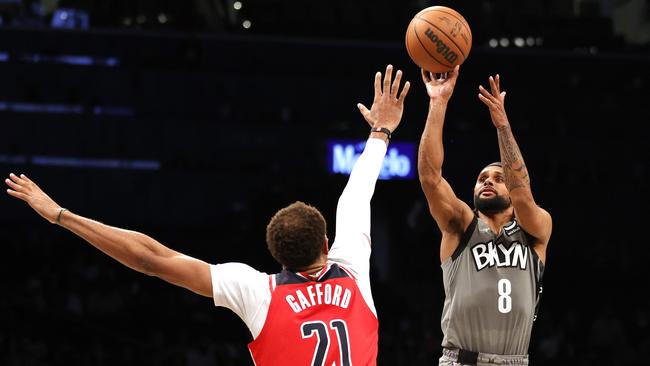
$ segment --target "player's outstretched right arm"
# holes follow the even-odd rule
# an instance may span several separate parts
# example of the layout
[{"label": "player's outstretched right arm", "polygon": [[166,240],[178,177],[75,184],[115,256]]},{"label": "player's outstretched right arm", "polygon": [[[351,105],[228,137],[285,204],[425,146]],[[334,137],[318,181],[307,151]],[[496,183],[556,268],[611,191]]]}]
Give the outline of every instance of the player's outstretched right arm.
[{"label": "player's outstretched right arm", "polygon": [[12,173],[5,181],[10,188],[6,190],[10,195],[26,202],[40,215],[51,223],[55,223],[71,231],[105,253],[131,269],[160,278],[175,285],[180,286],[207,297],[212,297],[212,284],[210,274],[210,266],[205,262],[182,254],[166,247],[147,235],[137,232],[114,227],[80,216],[62,208],[25,175],[18,176]]},{"label": "player's outstretched right arm", "polygon": [[452,255],[458,244],[458,240],[473,218],[473,213],[467,204],[457,198],[451,187],[442,175],[442,167],[444,156],[444,152],[442,140],[442,134],[447,105],[452,95],[459,73],[459,67],[457,66],[448,75],[438,78],[432,73],[422,70],[422,77],[430,99],[429,110],[424,130],[421,137],[418,155],[418,175],[427,200],[430,212],[440,229],[443,235],[440,251],[441,262]]}]

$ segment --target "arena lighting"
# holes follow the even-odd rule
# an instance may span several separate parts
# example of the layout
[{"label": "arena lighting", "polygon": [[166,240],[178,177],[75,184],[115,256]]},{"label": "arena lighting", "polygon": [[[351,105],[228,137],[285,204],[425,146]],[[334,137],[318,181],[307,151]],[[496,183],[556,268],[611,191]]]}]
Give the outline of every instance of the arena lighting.
[{"label": "arena lighting", "polygon": [[251,21],[249,20],[244,20],[242,23],[242,27],[245,29],[250,29],[252,25]]},{"label": "arena lighting", "polygon": [[[386,180],[409,180],[415,178],[416,160],[416,144],[411,142],[393,142],[389,144],[388,148],[379,177],[379,179]],[[345,140],[326,140],[327,152],[328,172],[332,174],[340,174],[349,175],[354,165],[361,154],[365,146],[365,141]]]},{"label": "arena lighting", "polygon": [[53,14],[51,19],[50,24],[52,28],[75,29],[89,29],[89,18],[88,13],[84,11],[79,9],[67,8],[60,8],[55,10]]},{"label": "arena lighting", "polygon": [[156,160],[137,160],[115,159],[105,159],[89,158],[73,157],[51,156],[39,155],[35,156],[0,154],[0,164],[22,165],[29,164],[37,166],[62,167],[67,168],[86,168],[109,169],[132,170],[156,171],[161,169],[161,163]]},{"label": "arena lighting", "polygon": [[242,2],[238,1],[236,1],[233,3],[233,7],[235,10],[239,10],[241,9],[243,5]]},{"label": "arena lighting", "polygon": [[490,38],[488,42],[489,47],[493,48],[502,47],[506,48],[512,45],[519,47],[528,47],[541,46],[543,42],[543,37],[535,37],[529,36],[525,38],[523,37],[517,36],[511,38],[503,37],[498,39],[496,38]]},{"label": "arena lighting", "polygon": [[523,38],[521,37],[516,37],[514,40],[514,42],[515,46],[519,47],[523,47],[525,44],[525,42]]},{"label": "arena lighting", "polygon": [[45,63],[66,64],[80,66],[96,66],[115,67],[119,66],[120,60],[115,57],[100,57],[89,55],[61,54],[22,53],[16,54],[11,54],[8,52],[0,51],[0,62],[8,62],[12,60],[18,60],[22,62],[33,63]]},{"label": "arena lighting", "polygon": [[[85,106],[78,104],[43,103],[16,102],[12,101],[6,101],[0,100],[0,111],[10,111],[16,113],[33,113],[56,114],[74,114],[78,115],[86,113],[87,110]],[[91,111],[93,115],[100,116],[129,117],[134,115],[133,109],[129,107],[111,106],[94,106]]]},{"label": "arena lighting", "polygon": [[19,165],[26,164],[28,160],[26,156],[22,155],[16,155],[0,154],[0,164],[6,164]]},{"label": "arena lighting", "polygon": [[89,158],[67,157],[43,156],[33,156],[31,159],[31,164],[39,166],[65,167],[82,168],[118,169],[129,170],[146,170],[151,171],[160,170],[161,165],[159,161],[149,160],[131,160],[109,159],[95,159]]}]

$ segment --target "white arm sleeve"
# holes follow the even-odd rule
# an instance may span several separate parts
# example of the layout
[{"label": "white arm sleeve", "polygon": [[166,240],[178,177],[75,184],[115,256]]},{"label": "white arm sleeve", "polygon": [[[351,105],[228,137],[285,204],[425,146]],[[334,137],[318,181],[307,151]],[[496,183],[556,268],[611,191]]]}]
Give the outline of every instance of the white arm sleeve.
[{"label": "white arm sleeve", "polygon": [[374,306],[370,290],[369,274],[371,249],[370,228],[370,203],[388,146],[383,140],[375,138],[369,138],[363,152],[355,164],[347,184],[339,199],[336,214],[336,228],[335,239],[328,256],[330,262],[337,263],[350,270],[354,275],[366,301],[374,312]]},{"label": "white arm sleeve", "polygon": [[360,276],[367,276],[369,271],[370,245],[370,202],[374,192],[376,182],[382,167],[383,160],[387,149],[386,143],[382,139],[370,138],[366,143],[365,149],[358,159],[354,166],[347,184],[339,199],[336,214],[336,228],[335,239],[329,254],[330,259],[342,264],[355,272],[354,274]]},{"label": "white arm sleeve", "polygon": [[239,263],[224,263],[226,264],[210,265],[213,291],[213,299],[215,305],[225,307],[231,310],[235,313],[242,319],[249,329],[254,339],[258,336],[264,324],[268,311],[271,299],[271,294],[269,286],[269,275],[258,271],[245,264]]}]

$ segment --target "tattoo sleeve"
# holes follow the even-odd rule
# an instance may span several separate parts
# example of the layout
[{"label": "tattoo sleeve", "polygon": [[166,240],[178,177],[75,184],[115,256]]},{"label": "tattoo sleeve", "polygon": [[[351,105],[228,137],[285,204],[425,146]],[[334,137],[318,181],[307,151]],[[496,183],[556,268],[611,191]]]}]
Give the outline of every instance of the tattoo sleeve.
[{"label": "tattoo sleeve", "polygon": [[500,152],[501,160],[503,167],[505,179],[505,183],[510,192],[518,188],[524,188],[530,191],[530,181],[526,166],[521,153],[509,125],[497,129]]}]

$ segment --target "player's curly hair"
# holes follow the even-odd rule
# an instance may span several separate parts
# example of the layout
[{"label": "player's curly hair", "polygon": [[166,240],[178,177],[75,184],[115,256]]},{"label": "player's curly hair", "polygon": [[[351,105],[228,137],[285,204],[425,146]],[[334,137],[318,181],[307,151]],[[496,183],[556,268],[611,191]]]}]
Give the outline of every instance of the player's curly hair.
[{"label": "player's curly hair", "polygon": [[314,263],[321,253],[326,235],[326,223],[321,213],[314,207],[298,201],[286,207],[279,210],[272,218],[267,226],[266,233],[266,240],[268,248],[274,258],[287,269],[300,270]]}]

